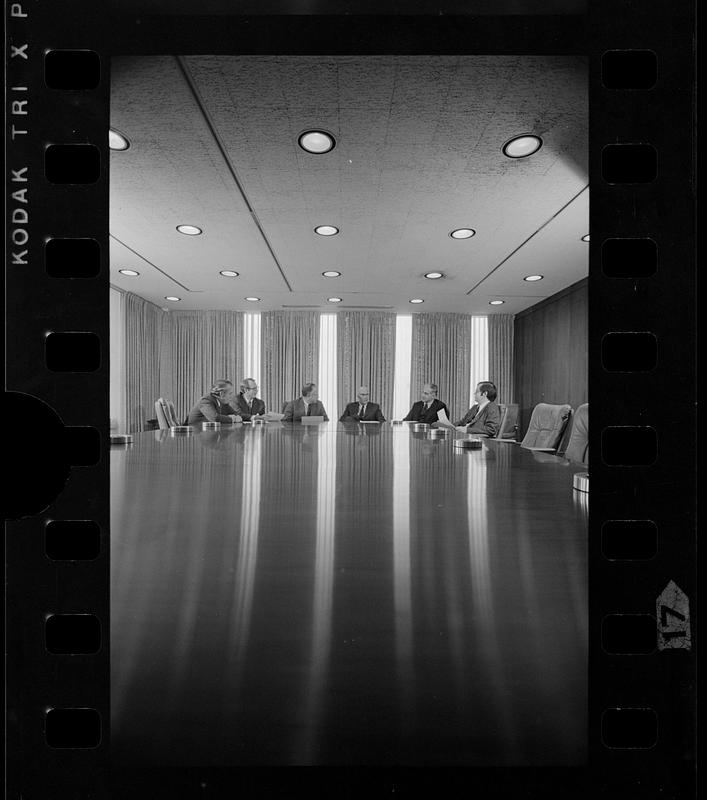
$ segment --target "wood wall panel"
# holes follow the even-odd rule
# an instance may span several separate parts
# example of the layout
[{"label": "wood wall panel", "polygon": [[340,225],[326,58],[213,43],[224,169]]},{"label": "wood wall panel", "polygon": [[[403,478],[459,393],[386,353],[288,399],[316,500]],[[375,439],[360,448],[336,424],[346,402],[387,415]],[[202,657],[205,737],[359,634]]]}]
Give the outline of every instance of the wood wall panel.
[{"label": "wood wall panel", "polygon": [[588,293],[585,279],[517,315],[514,322],[514,376],[515,398],[519,405],[519,435],[524,436],[534,407],[538,402],[557,403],[568,403],[574,408],[588,400]]}]

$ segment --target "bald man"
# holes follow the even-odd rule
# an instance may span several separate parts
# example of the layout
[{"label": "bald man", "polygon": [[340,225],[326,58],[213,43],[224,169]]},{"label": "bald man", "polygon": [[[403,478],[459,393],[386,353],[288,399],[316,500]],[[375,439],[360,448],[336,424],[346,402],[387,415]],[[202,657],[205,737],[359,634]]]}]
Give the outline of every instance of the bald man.
[{"label": "bald man", "polygon": [[367,421],[384,422],[385,420],[378,404],[369,400],[370,393],[368,387],[362,386],[358,388],[357,397],[357,401],[348,404],[339,421],[341,422],[354,421]]},{"label": "bald man", "polygon": [[420,401],[414,403],[408,414],[403,421],[410,421],[431,424],[438,422],[438,412],[443,411],[449,418],[449,412],[446,405],[441,401],[437,399],[438,386],[433,383],[427,383],[422,388]]}]

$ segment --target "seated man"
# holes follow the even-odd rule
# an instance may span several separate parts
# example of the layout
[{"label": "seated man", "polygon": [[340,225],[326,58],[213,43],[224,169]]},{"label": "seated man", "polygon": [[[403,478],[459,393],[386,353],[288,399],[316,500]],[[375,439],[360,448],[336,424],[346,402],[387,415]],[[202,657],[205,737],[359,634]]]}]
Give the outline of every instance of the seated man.
[{"label": "seated man", "polygon": [[254,418],[259,419],[263,417],[265,413],[265,405],[263,400],[256,397],[258,389],[257,384],[253,378],[244,378],[240,386],[240,391],[236,397],[236,401],[235,405],[238,414],[242,417],[243,421],[248,421]]},{"label": "seated man", "polygon": [[191,425],[199,424],[206,421],[228,423],[241,422],[242,418],[229,403],[233,398],[233,383],[228,380],[222,379],[214,382],[209,394],[202,397],[189,413],[186,424]]},{"label": "seated man", "polygon": [[312,383],[307,383],[302,388],[302,392],[301,397],[287,403],[284,411],[283,422],[296,421],[301,421],[302,417],[307,416],[322,416],[325,422],[329,420],[323,405],[318,399],[318,393],[316,384]]},{"label": "seated man", "polygon": [[436,384],[428,383],[422,387],[422,399],[414,404],[406,417],[404,417],[404,421],[411,421],[432,424],[438,422],[438,412],[443,411],[449,418],[449,413],[445,404],[436,398],[438,388]]},{"label": "seated man", "polygon": [[369,391],[368,387],[362,386],[358,389],[357,395],[358,401],[354,402],[348,404],[344,412],[340,418],[339,422],[356,421],[369,421],[384,422],[385,420],[378,404],[369,402]]},{"label": "seated man", "polygon": [[496,402],[497,392],[496,386],[490,382],[482,382],[477,385],[474,395],[475,402],[463,418],[454,424],[458,430],[478,436],[492,438],[496,436],[501,422],[501,415],[500,410]]}]

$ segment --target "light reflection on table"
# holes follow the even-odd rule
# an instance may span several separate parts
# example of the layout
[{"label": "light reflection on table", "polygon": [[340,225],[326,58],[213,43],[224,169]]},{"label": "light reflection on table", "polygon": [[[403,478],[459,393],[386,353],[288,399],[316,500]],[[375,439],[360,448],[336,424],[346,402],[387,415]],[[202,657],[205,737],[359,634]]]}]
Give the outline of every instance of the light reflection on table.
[{"label": "light reflection on table", "polygon": [[488,440],[477,452],[454,449],[451,439],[432,440],[403,426],[345,425],[330,422],[317,427],[296,424],[238,425],[176,438],[164,430],[135,435],[135,445],[111,450],[111,570],[112,754],[118,763],[219,765],[258,764],[370,764],[577,765],[585,761],[587,671],[586,504],[572,488],[573,467],[556,457],[540,460],[516,445]]}]

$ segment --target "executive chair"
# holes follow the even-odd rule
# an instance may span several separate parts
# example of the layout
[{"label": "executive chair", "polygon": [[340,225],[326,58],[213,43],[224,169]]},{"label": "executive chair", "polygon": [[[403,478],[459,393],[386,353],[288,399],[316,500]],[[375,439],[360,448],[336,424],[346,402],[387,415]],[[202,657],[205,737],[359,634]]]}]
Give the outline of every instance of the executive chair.
[{"label": "executive chair", "polygon": [[533,410],[528,429],[521,443],[522,447],[533,450],[555,453],[560,443],[563,433],[570,418],[572,410],[569,404],[554,404],[538,403]]},{"label": "executive chair", "polygon": [[160,430],[161,429],[167,429],[180,425],[177,421],[173,402],[160,397],[155,403],[155,409]]},{"label": "executive chair", "polygon": [[571,431],[567,447],[562,455],[570,461],[583,464],[588,464],[588,404],[586,403],[579,406],[573,414]]},{"label": "executive chair", "polygon": [[504,440],[515,440],[518,428],[517,421],[519,408],[518,404],[499,404],[499,409],[501,413],[501,419],[498,430],[494,438]]}]

